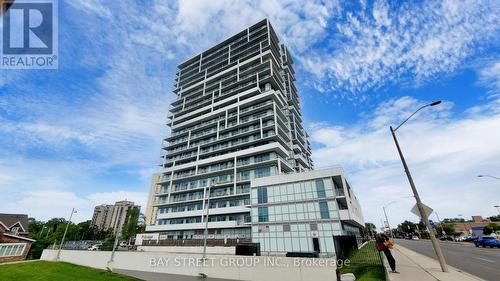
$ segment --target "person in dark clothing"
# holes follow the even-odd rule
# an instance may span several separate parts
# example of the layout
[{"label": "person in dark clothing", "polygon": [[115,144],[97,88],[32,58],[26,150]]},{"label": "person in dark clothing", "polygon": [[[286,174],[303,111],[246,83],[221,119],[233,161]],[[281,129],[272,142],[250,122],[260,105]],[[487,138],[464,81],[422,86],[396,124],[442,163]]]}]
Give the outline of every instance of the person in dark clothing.
[{"label": "person in dark clothing", "polygon": [[388,245],[392,245],[392,243],[388,237],[384,234],[382,234],[377,236],[376,241],[376,247],[379,251],[383,251],[391,268],[391,272],[394,273],[399,273],[396,269],[396,262],[390,250],[390,246]]}]

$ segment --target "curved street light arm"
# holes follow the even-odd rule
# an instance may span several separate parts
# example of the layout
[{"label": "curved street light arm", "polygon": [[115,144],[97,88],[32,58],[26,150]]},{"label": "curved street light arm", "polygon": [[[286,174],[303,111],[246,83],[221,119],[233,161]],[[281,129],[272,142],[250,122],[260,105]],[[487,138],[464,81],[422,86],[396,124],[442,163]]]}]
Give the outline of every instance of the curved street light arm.
[{"label": "curved street light arm", "polygon": [[429,104],[423,106],[418,109],[407,118],[399,125],[395,128],[393,129],[394,133],[396,131],[412,117],[418,112],[423,109],[431,105]]},{"label": "curved street light arm", "polygon": [[392,201],[390,202],[383,207],[386,208],[390,205],[394,203],[396,203],[396,201]]},{"label": "curved street light arm", "polygon": [[441,102],[441,100],[437,100],[437,101],[432,102],[428,104],[422,106],[413,113],[407,118],[399,125],[394,129],[391,129],[395,132],[396,131],[405,123],[418,112],[423,109],[430,106],[434,106],[440,104]]},{"label": "curved street light arm", "polygon": [[478,175],[478,177],[488,177],[498,180],[500,180],[500,178],[495,176],[489,175]]}]

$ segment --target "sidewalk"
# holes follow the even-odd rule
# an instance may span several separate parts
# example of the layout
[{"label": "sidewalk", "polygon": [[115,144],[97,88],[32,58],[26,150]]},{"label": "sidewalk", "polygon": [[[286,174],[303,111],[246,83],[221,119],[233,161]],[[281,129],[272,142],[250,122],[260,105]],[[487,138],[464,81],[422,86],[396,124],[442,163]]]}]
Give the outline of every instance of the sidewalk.
[{"label": "sidewalk", "polygon": [[[442,272],[438,261],[408,249],[399,245],[396,245],[392,251],[393,255],[396,260],[396,269],[401,273],[388,273],[388,280],[393,281],[397,281],[401,280],[406,281],[410,280],[427,281],[476,281],[480,280],[484,281],[483,279],[461,271],[455,268],[448,266],[449,272],[446,273]],[[391,272],[384,255],[383,258],[387,271]]]}]

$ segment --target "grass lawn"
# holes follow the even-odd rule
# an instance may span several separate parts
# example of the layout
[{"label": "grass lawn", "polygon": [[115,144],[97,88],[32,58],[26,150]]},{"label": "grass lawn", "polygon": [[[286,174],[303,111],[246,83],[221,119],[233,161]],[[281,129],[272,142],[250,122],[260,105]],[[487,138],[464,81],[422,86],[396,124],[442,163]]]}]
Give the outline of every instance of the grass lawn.
[{"label": "grass lawn", "polygon": [[376,250],[374,242],[370,241],[364,246],[358,250],[353,253],[349,258],[350,262],[350,266],[346,266],[340,271],[343,273],[353,273],[356,277],[356,281],[378,281],[385,280],[385,270],[382,262],[379,255],[378,251]]},{"label": "grass lawn", "polygon": [[105,271],[63,262],[34,261],[32,262],[26,262],[4,265],[0,265],[0,280],[5,281],[70,281],[86,280],[99,281],[103,280],[122,281],[140,280],[134,278]]}]

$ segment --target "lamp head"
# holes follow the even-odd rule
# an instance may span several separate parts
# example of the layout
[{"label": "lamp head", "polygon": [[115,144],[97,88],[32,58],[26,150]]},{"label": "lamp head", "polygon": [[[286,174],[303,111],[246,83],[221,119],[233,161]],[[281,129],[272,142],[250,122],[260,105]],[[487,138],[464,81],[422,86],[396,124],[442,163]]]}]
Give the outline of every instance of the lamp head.
[{"label": "lamp head", "polygon": [[435,102],[430,103],[430,106],[434,106],[439,104],[443,101],[439,100],[437,101],[433,101]]}]

